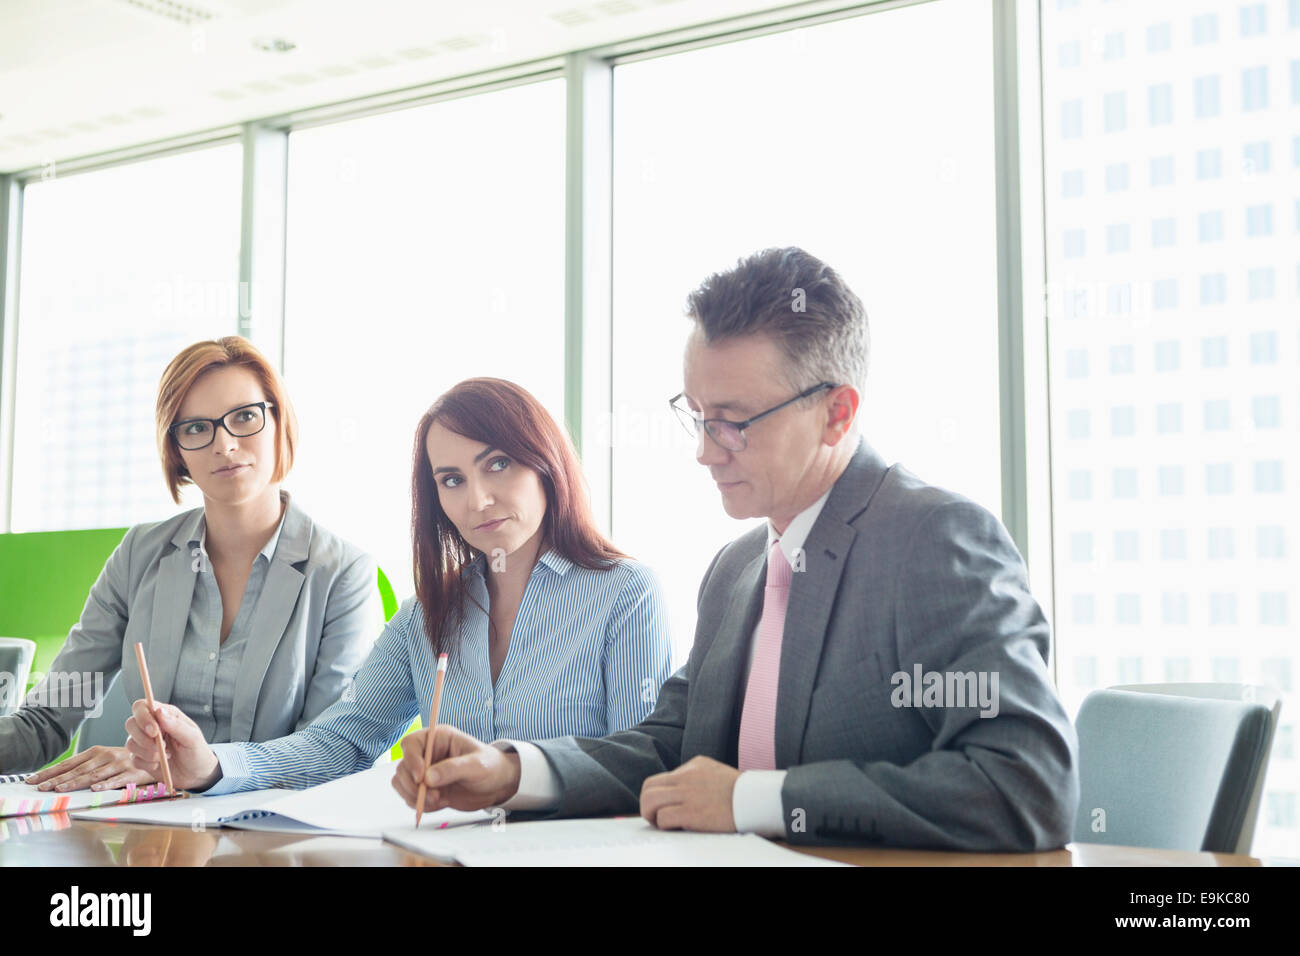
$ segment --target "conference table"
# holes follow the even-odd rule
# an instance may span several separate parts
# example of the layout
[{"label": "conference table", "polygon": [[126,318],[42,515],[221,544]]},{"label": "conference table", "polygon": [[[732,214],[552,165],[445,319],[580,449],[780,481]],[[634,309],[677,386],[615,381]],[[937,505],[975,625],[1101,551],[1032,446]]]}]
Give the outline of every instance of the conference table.
[{"label": "conference table", "polygon": [[[113,867],[118,866],[380,866],[439,866],[443,864],[379,840],[326,836],[305,836],[223,829],[194,830],[187,828],[71,819],[66,813],[0,819],[0,867],[17,866]],[[1177,851],[1097,844],[1069,843],[1065,848],[1041,853],[969,853],[866,847],[788,847],[797,851],[852,864],[868,866],[1129,867],[1248,867],[1287,865],[1295,861],[1262,859],[1240,854]]]}]

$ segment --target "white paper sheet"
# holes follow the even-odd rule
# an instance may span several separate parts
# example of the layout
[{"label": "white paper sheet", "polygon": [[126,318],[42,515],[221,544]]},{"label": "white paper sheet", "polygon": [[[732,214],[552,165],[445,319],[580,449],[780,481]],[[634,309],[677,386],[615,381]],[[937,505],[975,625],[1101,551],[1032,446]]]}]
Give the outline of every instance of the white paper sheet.
[{"label": "white paper sheet", "polygon": [[[381,765],[302,791],[295,791],[222,818],[222,824],[242,829],[297,833],[328,833],[333,835],[378,838],[384,830],[407,829],[414,833],[414,812],[392,787],[393,765]],[[420,832],[433,831],[491,819],[487,811],[468,813],[449,809],[423,815]]]},{"label": "white paper sheet", "polygon": [[788,850],[753,834],[713,834],[658,830],[639,816],[494,824],[437,832],[406,830],[384,832],[384,839],[412,851],[446,861],[454,860],[468,866],[832,866],[847,865]]}]

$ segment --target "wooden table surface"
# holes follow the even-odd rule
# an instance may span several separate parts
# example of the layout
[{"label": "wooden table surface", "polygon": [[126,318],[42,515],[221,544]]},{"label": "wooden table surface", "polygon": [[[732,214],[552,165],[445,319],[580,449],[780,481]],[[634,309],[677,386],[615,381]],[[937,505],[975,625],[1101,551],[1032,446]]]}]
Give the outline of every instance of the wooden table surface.
[{"label": "wooden table surface", "polygon": [[[378,840],[323,836],[315,837],[221,829],[198,831],[182,828],[71,819],[66,813],[0,819],[0,866],[437,866],[436,862]],[[1270,865],[1275,862],[1243,855],[1191,852],[1073,843],[1058,851],[1024,854],[959,853],[895,849],[863,848],[791,847],[804,852],[853,864],[883,866],[987,866],[1040,867],[1174,866],[1225,867]]]}]

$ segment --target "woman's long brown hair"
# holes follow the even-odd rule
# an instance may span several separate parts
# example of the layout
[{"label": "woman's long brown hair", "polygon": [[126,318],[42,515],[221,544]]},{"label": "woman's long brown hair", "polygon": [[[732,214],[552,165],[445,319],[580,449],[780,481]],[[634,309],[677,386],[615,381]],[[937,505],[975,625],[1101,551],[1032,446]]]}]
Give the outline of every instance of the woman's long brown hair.
[{"label": "woman's long brown hair", "polygon": [[493,378],[474,378],[463,381],[439,397],[422,417],[416,429],[412,460],[412,534],[415,589],[423,611],[425,632],[436,654],[446,652],[454,656],[467,594],[461,574],[477,555],[441,507],[426,448],[427,435],[435,422],[455,433],[497,449],[538,474],[545,492],[546,509],[542,525],[543,549],[550,547],[579,567],[604,570],[624,556],[598,531],[578,457],[565,431],[527,390],[509,381]]}]

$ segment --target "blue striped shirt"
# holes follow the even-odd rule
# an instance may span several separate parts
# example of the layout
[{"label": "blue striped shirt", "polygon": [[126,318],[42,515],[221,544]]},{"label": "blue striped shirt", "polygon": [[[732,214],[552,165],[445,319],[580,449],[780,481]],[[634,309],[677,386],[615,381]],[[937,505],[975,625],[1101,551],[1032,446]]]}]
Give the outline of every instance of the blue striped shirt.
[{"label": "blue striped shirt", "polygon": [[[482,556],[464,572],[467,590],[479,603],[467,600],[465,618],[444,682],[440,720],[484,741],[505,738],[533,740],[572,735],[598,737],[631,727],[649,715],[670,667],[669,615],[661,587],[647,566],[627,559],[604,571],[584,569],[550,550],[534,566],[517,614],[506,657],[494,687],[490,672],[488,618],[483,609],[490,607]],[[410,598],[392,619],[342,698],[301,731],[269,742],[214,744],[223,777],[208,791],[209,795],[270,787],[304,788],[368,768],[403,735],[416,716],[429,714],[437,667],[418,600]]]}]

